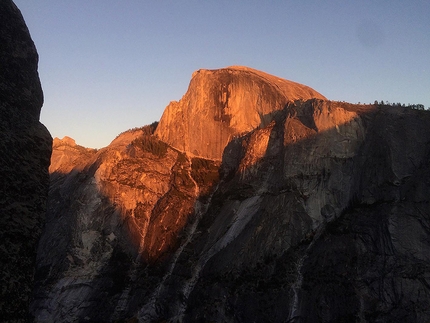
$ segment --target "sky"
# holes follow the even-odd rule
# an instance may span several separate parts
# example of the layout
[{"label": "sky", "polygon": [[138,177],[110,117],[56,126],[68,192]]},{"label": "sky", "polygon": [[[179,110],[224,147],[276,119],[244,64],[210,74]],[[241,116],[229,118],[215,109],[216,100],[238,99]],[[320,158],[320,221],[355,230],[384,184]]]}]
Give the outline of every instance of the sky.
[{"label": "sky", "polygon": [[430,0],[424,0],[325,0],[151,0],[13,0],[23,15],[39,54],[39,73],[45,98],[40,120],[48,129],[53,137],[73,137],[79,145],[94,148],[105,147],[121,132],[158,121],[169,101],[179,101],[186,91],[193,72],[201,68],[213,69],[236,65],[248,66],[283,78],[310,86],[331,100],[367,103],[382,101],[430,105]]}]

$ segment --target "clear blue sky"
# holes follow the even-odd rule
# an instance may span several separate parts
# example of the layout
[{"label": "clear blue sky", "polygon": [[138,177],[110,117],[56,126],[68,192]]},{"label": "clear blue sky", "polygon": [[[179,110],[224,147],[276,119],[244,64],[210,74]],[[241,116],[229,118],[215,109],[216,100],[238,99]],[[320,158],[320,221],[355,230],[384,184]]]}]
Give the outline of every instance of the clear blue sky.
[{"label": "clear blue sky", "polygon": [[271,1],[237,0],[57,0],[14,0],[22,12],[39,53],[39,72],[45,96],[41,119],[54,137],[71,136],[81,145],[98,148],[108,145],[120,132],[159,120],[167,104],[173,100],[179,100],[186,91],[193,71],[202,68],[218,68],[233,65],[246,65],[294,81],[308,85],[332,100],[369,103],[378,100],[406,103],[420,103],[430,108],[430,0],[326,0],[275,0]]}]

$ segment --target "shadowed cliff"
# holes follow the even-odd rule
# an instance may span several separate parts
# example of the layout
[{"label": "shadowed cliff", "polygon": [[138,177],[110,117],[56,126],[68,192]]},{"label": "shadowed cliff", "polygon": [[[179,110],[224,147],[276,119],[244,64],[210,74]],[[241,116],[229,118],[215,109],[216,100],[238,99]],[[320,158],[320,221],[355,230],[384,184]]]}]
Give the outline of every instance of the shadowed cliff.
[{"label": "shadowed cliff", "polygon": [[[259,115],[260,121],[248,131],[232,137],[223,145],[222,164],[185,153],[160,140],[155,125],[123,133],[107,147],[80,159],[68,173],[54,172],[51,177],[47,227],[38,251],[38,280],[37,297],[31,308],[38,321],[103,321],[136,320],[143,322],[212,322],[424,322],[430,320],[429,258],[429,210],[430,114],[425,111],[369,105],[356,105],[317,99],[289,102]],[[241,85],[247,77],[253,79],[246,69],[234,70]],[[261,96],[274,97],[273,87],[261,86]],[[219,83],[221,90],[224,83],[234,87],[229,77]],[[190,120],[201,115],[189,115]],[[185,134],[180,130],[178,140]]]},{"label": "shadowed cliff", "polygon": [[48,171],[52,140],[48,131],[38,120],[43,101],[43,95],[37,71],[38,56],[24,21],[18,8],[9,0],[0,1],[0,147],[0,235],[1,239],[0,258],[1,277],[0,316],[2,321],[27,321],[28,317],[28,309],[33,286],[33,277],[35,268],[36,248],[44,221],[49,182]]},{"label": "shadowed cliff", "polygon": [[[284,322],[425,322],[429,320],[429,289],[426,279],[430,269],[427,255],[430,248],[428,241],[430,135],[427,130],[430,119],[429,113],[388,107],[357,106],[333,102],[310,101],[291,105],[269,125],[233,142],[225,149],[222,170],[224,176],[198,229],[202,234],[196,235],[177,263],[199,263],[200,269],[189,274],[194,277],[185,290],[191,289],[182,318],[186,321],[225,321],[225,316],[236,322],[261,321]],[[160,297],[160,302],[168,308],[172,307]],[[256,151],[258,157],[247,163]],[[332,127],[321,127],[321,120],[327,125]],[[236,151],[236,159],[229,158]]]}]

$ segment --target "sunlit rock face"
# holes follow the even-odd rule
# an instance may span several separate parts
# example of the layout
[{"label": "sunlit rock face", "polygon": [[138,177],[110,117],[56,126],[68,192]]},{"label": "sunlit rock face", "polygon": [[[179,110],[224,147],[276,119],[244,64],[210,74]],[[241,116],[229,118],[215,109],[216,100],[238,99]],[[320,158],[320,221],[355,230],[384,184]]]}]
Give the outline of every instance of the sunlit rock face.
[{"label": "sunlit rock face", "polygon": [[223,150],[229,141],[234,137],[270,123],[273,112],[284,108],[286,103],[297,99],[324,98],[321,94],[304,85],[282,79],[272,75],[246,67],[233,66],[227,68],[215,70],[199,70],[194,73],[187,92],[179,102],[171,102],[165,110],[156,133],[159,138],[176,148],[204,158],[221,159]]},{"label": "sunlit rock face", "polygon": [[139,129],[128,131],[118,136],[108,147],[95,151],[78,146],[72,139],[55,140],[52,157],[51,180],[46,229],[39,245],[36,296],[31,309],[38,321],[58,321],[65,322],[90,317],[92,321],[108,321],[114,317],[122,318],[126,314],[135,289],[136,278],[145,271],[146,266],[161,263],[180,245],[186,226],[192,219],[196,205],[203,202],[217,180],[219,163],[187,156],[157,139],[153,134],[156,124]]},{"label": "sunlit rock face", "polygon": [[[155,125],[123,133],[107,147],[81,159],[69,173],[52,172],[47,226],[39,248],[36,299],[31,308],[38,322],[48,321],[235,322],[430,322],[430,290],[427,280],[430,273],[429,215],[430,169],[430,116],[428,112],[402,108],[334,102],[316,98],[289,102],[264,114],[263,122],[247,130],[243,128],[227,141],[219,162],[195,157],[196,152],[165,143]],[[183,136],[183,119],[170,125]],[[269,100],[273,97],[272,89],[267,87]],[[187,119],[197,118],[201,115],[190,114]]]},{"label": "sunlit rock face", "polygon": [[43,101],[43,95],[37,71],[38,54],[20,12],[11,0],[0,1],[0,198],[0,266],[1,270],[0,281],[0,320],[6,322],[20,322],[29,319],[28,308],[32,290],[36,256],[36,249],[44,220],[49,181],[48,170],[52,139],[48,131],[38,120]]},{"label": "sunlit rock face", "polygon": [[65,174],[69,173],[72,169],[77,168],[75,169],[81,168],[85,165],[92,156],[94,156],[97,150],[84,147],[76,144],[75,140],[67,136],[62,139],[56,138],[53,139],[51,162],[49,168],[49,173],[52,174],[54,173],[59,174]]}]

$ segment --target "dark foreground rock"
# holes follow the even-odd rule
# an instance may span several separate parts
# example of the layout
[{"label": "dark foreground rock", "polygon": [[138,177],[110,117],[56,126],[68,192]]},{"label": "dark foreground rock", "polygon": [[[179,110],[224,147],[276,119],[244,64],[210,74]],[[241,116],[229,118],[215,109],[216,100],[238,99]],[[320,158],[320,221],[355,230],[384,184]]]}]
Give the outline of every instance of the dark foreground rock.
[{"label": "dark foreground rock", "polygon": [[[263,121],[241,135],[237,133],[223,145],[222,163],[196,156],[201,150],[177,149],[160,140],[160,131],[155,125],[123,133],[107,147],[89,155],[82,149],[74,150],[83,156],[70,171],[60,167],[51,176],[47,226],[38,251],[37,288],[32,310],[38,322],[55,321],[226,322],[430,322],[430,203],[430,113],[406,108],[342,103],[318,99],[304,101],[286,102],[284,107],[258,113]],[[247,74],[235,69],[235,78],[219,78],[216,88],[223,89],[224,82],[235,88],[235,79],[242,85]],[[281,97],[282,91],[274,93],[276,86],[267,86],[268,98]],[[70,148],[62,147],[55,156],[70,155]],[[185,142],[181,131],[176,140]],[[217,121],[216,125],[224,129],[225,123]],[[187,118],[204,118],[190,114]],[[212,150],[204,148],[204,156]],[[265,78],[272,85],[274,79]]]},{"label": "dark foreground rock", "polygon": [[38,56],[36,50],[20,12],[11,0],[2,0],[0,4],[0,181],[0,264],[1,272],[0,316],[2,321],[25,321],[29,319],[28,310],[33,284],[33,278],[35,267],[36,249],[44,222],[49,181],[48,169],[50,160],[52,139],[48,131],[39,121],[40,110],[43,102],[43,95],[37,71]]}]

